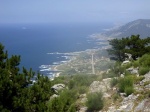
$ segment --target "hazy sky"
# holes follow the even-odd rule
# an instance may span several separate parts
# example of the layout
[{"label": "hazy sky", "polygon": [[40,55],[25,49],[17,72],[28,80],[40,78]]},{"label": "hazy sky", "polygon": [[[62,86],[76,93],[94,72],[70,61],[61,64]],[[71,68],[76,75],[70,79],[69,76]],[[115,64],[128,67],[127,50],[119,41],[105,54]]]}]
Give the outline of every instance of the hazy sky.
[{"label": "hazy sky", "polygon": [[0,23],[88,23],[109,22],[117,23],[121,22],[128,22],[137,19],[149,19],[150,17],[150,0],[0,0]]}]

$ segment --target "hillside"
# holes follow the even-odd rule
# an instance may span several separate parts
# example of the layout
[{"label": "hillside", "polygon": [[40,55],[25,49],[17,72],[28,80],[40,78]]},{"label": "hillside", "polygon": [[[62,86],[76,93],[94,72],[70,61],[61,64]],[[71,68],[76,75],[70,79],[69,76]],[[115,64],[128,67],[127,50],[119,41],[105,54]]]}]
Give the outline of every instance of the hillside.
[{"label": "hillside", "polygon": [[150,19],[137,19],[139,20],[135,20],[119,27],[110,29],[102,33],[98,34],[95,35],[95,38],[118,38],[127,37],[132,35],[136,35],[139,34],[141,38],[149,37],[150,35]]}]

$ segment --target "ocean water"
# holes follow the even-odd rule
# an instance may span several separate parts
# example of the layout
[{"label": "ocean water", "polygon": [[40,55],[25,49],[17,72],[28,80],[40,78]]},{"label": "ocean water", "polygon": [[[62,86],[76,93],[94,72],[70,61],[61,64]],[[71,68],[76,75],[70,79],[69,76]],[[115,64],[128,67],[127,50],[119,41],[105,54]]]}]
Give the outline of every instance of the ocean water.
[{"label": "ocean water", "polygon": [[24,66],[28,69],[31,68],[35,71],[40,71],[45,74],[49,74],[50,69],[46,69],[48,68],[52,65],[59,64],[57,63],[63,62],[62,63],[68,60],[65,54],[62,53],[65,53],[78,51],[82,51],[88,49],[92,49],[96,47],[101,47],[96,44],[96,41],[89,38],[90,35],[95,33],[99,33],[103,31],[103,29],[110,28],[111,26],[112,25],[102,24],[83,24],[85,25],[75,24],[62,25],[50,24],[29,24],[31,25],[25,24],[13,24],[9,25],[1,25],[0,28],[0,43],[1,43],[5,46],[5,50],[8,50],[9,56],[14,55],[21,55],[21,62],[20,67]]}]

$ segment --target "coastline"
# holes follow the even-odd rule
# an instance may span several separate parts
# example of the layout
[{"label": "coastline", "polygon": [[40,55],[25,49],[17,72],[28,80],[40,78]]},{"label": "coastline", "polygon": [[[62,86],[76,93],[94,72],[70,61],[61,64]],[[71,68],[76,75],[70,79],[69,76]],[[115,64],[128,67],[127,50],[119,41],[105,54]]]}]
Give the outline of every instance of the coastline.
[{"label": "coastline", "polygon": [[[61,75],[70,75],[72,73],[83,73],[92,74],[91,69],[91,59],[92,53],[96,59],[94,63],[100,63],[98,62],[102,59],[101,58],[105,60],[110,60],[108,59],[102,58],[106,56],[96,56],[103,50],[105,50],[109,48],[108,41],[109,38],[103,38],[101,39],[96,35],[89,37],[92,38],[96,40],[95,42],[96,42],[97,47],[95,47],[91,49],[87,49],[82,51],[78,51],[65,53],[58,52],[46,53],[49,55],[56,55],[57,58],[62,58],[61,60],[57,62],[53,62],[53,64],[49,65],[43,65],[41,68],[39,67],[44,74],[45,71],[45,75],[52,79],[56,78],[54,77],[59,77]],[[98,38],[93,38],[93,37],[97,37]],[[65,59],[63,60],[63,57]]]},{"label": "coastline", "polygon": [[[55,77],[59,77],[61,75],[68,75],[72,74],[69,72],[77,73],[77,74],[81,73],[92,74],[91,67],[92,66],[91,63],[91,56],[93,53],[95,57],[94,58],[94,65],[97,66],[95,65],[101,61],[108,62],[110,61],[109,58],[106,57],[102,54],[101,53],[104,51],[106,51],[107,47],[100,47],[102,48],[92,49],[88,49],[84,51],[83,51],[68,53],[66,54],[70,54],[68,60],[64,63],[62,63],[58,65],[54,65],[53,70],[56,71],[58,71],[53,75],[55,76],[51,79],[54,80]],[[97,67],[95,67],[96,71],[96,74],[102,73],[101,72],[97,70]],[[100,56],[98,57],[99,54],[97,53],[99,53],[103,56]],[[80,69],[83,68],[85,69]]]}]

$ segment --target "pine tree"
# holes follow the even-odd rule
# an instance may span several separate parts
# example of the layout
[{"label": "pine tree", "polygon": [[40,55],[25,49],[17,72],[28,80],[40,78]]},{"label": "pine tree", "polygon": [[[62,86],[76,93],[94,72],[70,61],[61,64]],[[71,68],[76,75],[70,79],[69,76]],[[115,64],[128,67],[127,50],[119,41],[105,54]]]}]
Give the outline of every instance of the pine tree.
[{"label": "pine tree", "polygon": [[140,57],[146,53],[149,53],[150,51],[150,45],[149,47],[150,41],[150,37],[149,37],[142,39],[141,40],[140,35],[131,35],[131,37],[128,37],[120,39],[115,39],[109,40],[109,44],[113,47],[107,50],[109,54],[110,55],[115,59],[119,61],[124,61],[125,59],[125,53],[129,53],[131,54],[133,59],[135,60],[139,57]]},{"label": "pine tree", "polygon": [[36,83],[32,83],[31,79],[35,76],[35,72],[33,72],[31,68],[29,71],[27,70],[23,67],[22,73],[21,70],[19,68],[20,60],[20,56],[12,55],[9,59],[8,56],[7,52],[8,51],[4,52],[4,47],[1,43],[0,46],[0,111],[9,112],[32,112],[30,111],[42,112],[47,111],[47,101],[49,101],[49,99],[52,93],[51,90],[51,81],[47,78],[49,77],[44,77],[43,75],[39,74],[37,76]]}]

